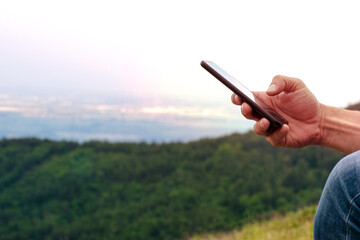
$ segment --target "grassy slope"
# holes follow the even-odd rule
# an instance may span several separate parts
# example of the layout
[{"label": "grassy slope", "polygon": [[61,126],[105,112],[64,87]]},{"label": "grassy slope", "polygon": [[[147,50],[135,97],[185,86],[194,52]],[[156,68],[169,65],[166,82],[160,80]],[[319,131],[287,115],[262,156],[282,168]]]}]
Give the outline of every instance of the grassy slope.
[{"label": "grassy slope", "polygon": [[[280,240],[286,240],[290,239],[295,240],[304,240],[313,239],[313,221],[316,208],[317,207],[313,206],[298,211],[289,213],[284,216],[276,216],[270,220],[246,225],[242,229],[227,233],[223,233],[203,235],[197,235],[190,238],[189,240],[271,240],[275,239]],[[360,102],[358,103],[347,106],[346,109],[360,111]]]},{"label": "grassy slope", "polygon": [[211,234],[207,235],[197,236],[190,238],[190,240],[275,240],[290,240],[288,239],[297,240],[304,240],[313,239],[313,220],[316,209],[315,205],[307,208],[294,212],[289,213],[284,216],[276,216],[269,220],[261,222],[250,224],[243,227],[241,231],[235,231],[228,233]]}]

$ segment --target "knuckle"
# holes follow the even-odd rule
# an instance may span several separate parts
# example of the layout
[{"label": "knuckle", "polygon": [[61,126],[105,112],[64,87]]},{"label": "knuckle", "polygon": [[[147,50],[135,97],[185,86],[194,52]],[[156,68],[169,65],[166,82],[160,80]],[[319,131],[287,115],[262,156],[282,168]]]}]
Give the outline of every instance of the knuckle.
[{"label": "knuckle", "polygon": [[279,80],[284,78],[284,76],[282,75],[275,75],[273,78],[273,80]]}]

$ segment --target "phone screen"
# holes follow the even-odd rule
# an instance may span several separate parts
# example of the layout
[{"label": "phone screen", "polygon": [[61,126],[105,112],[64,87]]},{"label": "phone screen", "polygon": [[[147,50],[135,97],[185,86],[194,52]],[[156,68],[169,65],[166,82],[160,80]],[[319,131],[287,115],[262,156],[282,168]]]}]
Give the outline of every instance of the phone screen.
[{"label": "phone screen", "polygon": [[268,131],[271,132],[279,128],[284,124],[288,124],[288,121],[285,119],[273,109],[265,103],[248,89],[233,77],[213,62],[209,61],[202,61],[201,66],[203,67],[210,73],[231,90],[240,97],[243,101],[248,103],[252,107],[254,115],[258,115],[259,118],[266,117],[270,122],[270,126]]},{"label": "phone screen", "polygon": [[205,62],[218,73],[221,75],[233,85],[243,93],[249,98],[253,101],[255,102],[255,98],[253,93],[232,76],[217,65],[215,63],[208,61]]}]

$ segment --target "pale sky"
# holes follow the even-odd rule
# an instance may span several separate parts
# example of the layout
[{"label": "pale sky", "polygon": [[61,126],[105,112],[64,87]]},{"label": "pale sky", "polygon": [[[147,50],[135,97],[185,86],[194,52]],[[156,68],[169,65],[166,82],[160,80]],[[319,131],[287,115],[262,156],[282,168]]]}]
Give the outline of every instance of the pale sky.
[{"label": "pale sky", "polygon": [[65,109],[55,108],[50,112],[56,115],[57,111],[67,111],[79,114],[77,103],[84,109],[102,109],[113,115],[120,112],[122,116],[136,112],[151,117],[167,115],[178,116],[229,118],[242,119],[230,102],[230,92],[199,66],[201,60],[212,60],[252,90],[265,90],[275,75],[280,74],[301,78],[322,103],[342,107],[360,100],[360,30],[359,2],[355,1],[265,1],[170,1],[139,1],[1,1],[0,6],[0,88],[1,112],[14,111],[30,114],[50,114],[47,108],[55,101]]}]

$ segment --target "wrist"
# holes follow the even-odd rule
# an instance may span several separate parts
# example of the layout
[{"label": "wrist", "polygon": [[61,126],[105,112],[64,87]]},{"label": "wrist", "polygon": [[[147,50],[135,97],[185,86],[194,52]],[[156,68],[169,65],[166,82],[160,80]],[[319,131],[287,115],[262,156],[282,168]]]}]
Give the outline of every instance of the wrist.
[{"label": "wrist", "polygon": [[329,147],[333,141],[333,132],[336,132],[336,121],[333,121],[333,112],[332,107],[322,104],[320,104],[320,119],[319,126],[320,138],[318,144],[325,147]]},{"label": "wrist", "polygon": [[321,104],[320,109],[321,118],[319,125],[320,132],[319,145],[331,148],[344,153],[350,153],[360,149],[360,112],[355,111],[351,111],[339,108],[328,106]]}]

